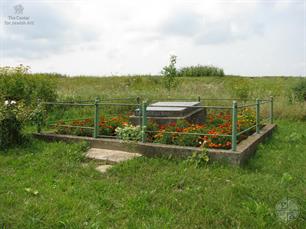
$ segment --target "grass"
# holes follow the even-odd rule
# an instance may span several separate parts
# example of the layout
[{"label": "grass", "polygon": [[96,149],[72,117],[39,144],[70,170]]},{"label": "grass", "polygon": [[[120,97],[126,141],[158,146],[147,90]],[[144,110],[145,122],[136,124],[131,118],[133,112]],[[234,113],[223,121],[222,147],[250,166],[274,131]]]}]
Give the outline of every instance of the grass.
[{"label": "grass", "polygon": [[[306,80],[300,77],[237,77],[233,76],[217,77],[178,77],[178,86],[169,93],[165,88],[160,77],[156,76],[134,76],[132,77],[58,77],[53,79],[57,82],[58,90],[58,99],[61,101],[79,101],[94,100],[97,96],[103,99],[116,98],[132,98],[132,100],[126,101],[116,101],[116,102],[136,104],[136,97],[140,97],[144,99],[157,100],[171,98],[185,98],[197,100],[198,96],[209,99],[224,98],[253,99],[254,101],[249,103],[254,103],[256,98],[263,98],[267,99],[271,96],[274,96],[274,116],[281,119],[300,120],[306,120],[306,102],[302,103],[295,100],[292,89],[296,85],[301,82]],[[54,122],[67,119],[79,119],[92,118],[94,114],[94,107],[65,107],[52,105],[53,110],[49,113],[48,120]],[[99,113],[106,115],[116,115],[120,114],[133,113],[137,106],[121,106],[101,105]],[[212,105],[231,106],[233,101],[214,101],[204,100],[203,105]],[[267,118],[269,113],[269,103],[261,105],[260,109],[262,118]],[[221,110],[208,110],[218,112]]]},{"label": "grass", "polygon": [[[228,76],[222,77],[178,77],[178,86],[169,93],[164,87],[160,77],[140,76],[132,77],[84,77],[62,78],[57,79],[59,99],[74,100],[82,100],[93,99],[98,96],[102,98],[126,98],[128,97],[135,98],[139,96],[143,98],[159,100],[161,98],[192,98],[197,99],[199,95],[202,98],[236,98],[245,99],[268,98],[274,95],[275,105],[274,113],[278,118],[282,118],[298,120],[305,119],[306,109],[306,103],[298,103],[294,98],[292,90],[293,87],[306,79],[295,77],[232,77]],[[205,105],[225,105],[214,101],[205,101]]]},{"label": "grass", "polygon": [[[232,228],[305,228],[306,222],[306,210],[305,189],[306,172],[304,168],[306,163],[306,131],[304,122],[279,120],[277,130],[272,139],[259,147],[256,155],[245,168],[235,168],[220,164],[213,164],[200,168],[194,166],[178,160],[162,158],[138,158],[115,166],[105,174],[101,174],[94,169],[96,165],[92,162],[86,162],[84,158],[85,144],[47,143],[35,140],[24,146],[0,153],[0,225],[9,228]],[[286,196],[298,202],[300,213],[298,219],[287,224],[280,222],[276,216],[275,205]]]},{"label": "grass", "polygon": [[[101,174],[95,170],[97,163],[85,160],[84,155],[86,144],[49,143],[33,140],[22,146],[11,149],[6,152],[0,152],[0,228],[233,228],[305,228],[306,222],[306,182],[306,172],[304,168],[306,163],[306,134],[305,121],[296,121],[305,119],[306,103],[297,103],[294,99],[291,88],[303,79],[291,77],[267,77],[259,78],[225,77],[179,78],[178,87],[169,93],[163,86],[159,77],[139,77],[115,77],[103,78],[91,77],[57,78],[59,100],[82,100],[93,99],[97,96],[104,98],[141,97],[150,99],[171,98],[221,98],[238,98],[275,97],[275,116],[278,120],[278,129],[271,139],[260,146],[255,157],[243,168],[232,167],[218,163],[198,168],[183,161],[164,158],[138,158],[115,166],[105,174]],[[276,214],[275,205],[286,196],[298,202],[300,212],[299,218],[287,224],[280,222]],[[75,117],[86,117],[93,114],[92,110],[85,109],[81,112],[77,109],[54,108],[51,119]],[[218,105],[208,101],[205,105]],[[102,112],[107,112],[106,107],[101,107]],[[29,127],[27,131],[32,131],[33,127]]]}]

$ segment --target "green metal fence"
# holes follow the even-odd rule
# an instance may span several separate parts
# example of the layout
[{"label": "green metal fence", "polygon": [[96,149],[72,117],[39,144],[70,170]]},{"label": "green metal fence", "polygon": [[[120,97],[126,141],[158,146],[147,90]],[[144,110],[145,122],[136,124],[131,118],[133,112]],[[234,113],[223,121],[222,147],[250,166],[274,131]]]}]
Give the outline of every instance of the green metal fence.
[{"label": "green metal fence", "polygon": [[[266,99],[247,100],[235,99],[207,99],[198,97],[195,99],[167,99],[167,101],[194,101],[196,100],[200,102],[205,101],[232,101],[232,106],[206,106],[202,105],[192,106],[180,106],[185,107],[212,109],[225,109],[231,111],[231,123],[232,129],[230,135],[226,134],[217,134],[221,137],[231,137],[231,150],[236,152],[238,137],[248,131],[255,128],[256,134],[260,133],[261,125],[265,122],[273,124],[273,97]],[[94,118],[93,127],[69,125],[64,124],[60,125],[51,122],[47,124],[53,126],[55,125],[64,127],[79,128],[91,130],[93,138],[104,137],[111,137],[109,136],[99,135],[99,124],[100,110],[110,106],[131,107],[139,109],[141,112],[139,115],[139,123],[141,130],[141,141],[146,143],[146,134],[154,132],[160,132],[158,131],[148,131],[147,128],[148,123],[147,112],[148,102],[138,97],[137,98],[111,99],[102,99],[96,98],[95,100],[64,102],[41,102],[41,104],[52,106],[52,105],[63,106],[69,106],[84,107],[92,109],[93,117]],[[244,109],[247,108],[255,108],[256,118],[255,125],[249,127],[239,132],[237,131],[238,121],[238,113],[239,109]],[[165,132],[163,133],[176,134],[196,135],[201,136],[214,136],[213,134],[195,133],[169,132]],[[261,110],[265,104],[269,106],[265,109],[268,113],[268,117],[264,119],[261,114]],[[41,123],[37,123],[37,131],[41,133]],[[74,119],[62,120],[60,121],[73,121]],[[243,101],[243,103],[238,105],[238,101]],[[171,107],[169,106],[164,106],[156,105],[159,107]],[[126,101],[124,103],[119,101]],[[180,107],[179,105],[174,107]]]}]

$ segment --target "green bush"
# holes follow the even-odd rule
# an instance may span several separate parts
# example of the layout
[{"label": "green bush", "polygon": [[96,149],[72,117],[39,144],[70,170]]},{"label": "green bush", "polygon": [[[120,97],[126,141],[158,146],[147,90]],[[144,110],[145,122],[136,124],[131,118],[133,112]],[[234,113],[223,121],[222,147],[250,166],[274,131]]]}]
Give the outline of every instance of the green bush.
[{"label": "green bush", "polygon": [[33,125],[37,126],[37,131],[40,132],[42,127],[46,124],[46,122],[45,118],[47,115],[46,110],[43,104],[38,104],[33,111],[29,114],[28,119]]},{"label": "green bush", "polygon": [[28,105],[36,103],[38,99],[45,101],[54,101],[56,98],[56,86],[55,77],[49,76],[42,74],[37,74],[33,75],[28,72],[30,68],[26,66],[21,65],[16,67],[0,67],[0,97],[6,100],[24,101]]},{"label": "green bush", "polygon": [[141,130],[140,126],[136,126],[128,125],[127,126],[121,127],[117,127],[115,131],[119,139],[126,141],[140,141],[141,139]]},{"label": "green bush", "polygon": [[22,125],[24,121],[26,118],[26,114],[25,109],[22,103],[16,103],[16,101],[10,101],[6,100],[5,103],[1,102],[0,109],[0,148],[1,150],[5,150],[11,146],[21,143],[23,138],[21,131],[22,131]]},{"label": "green bush", "polygon": [[221,68],[219,68],[214,66],[210,66],[196,65],[198,66],[194,66],[184,67],[179,70],[177,75],[183,77],[194,77],[211,76],[224,76],[224,70]]},{"label": "green bush", "polygon": [[306,101],[306,80],[304,79],[300,81],[293,87],[293,89],[294,97],[299,101]]}]

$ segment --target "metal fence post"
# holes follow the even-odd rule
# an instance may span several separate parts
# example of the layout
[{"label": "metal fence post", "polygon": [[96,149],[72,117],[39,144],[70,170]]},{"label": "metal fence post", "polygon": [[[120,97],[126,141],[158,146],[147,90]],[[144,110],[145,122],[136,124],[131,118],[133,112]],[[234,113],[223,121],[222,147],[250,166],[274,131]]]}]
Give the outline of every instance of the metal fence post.
[{"label": "metal fence post", "polygon": [[137,97],[136,99],[138,106],[137,105],[138,109],[138,114],[139,118],[138,123],[139,121],[139,126],[142,126],[142,122],[141,119],[142,121],[141,114],[142,106],[140,102],[140,97]]},{"label": "metal fence post", "polygon": [[237,102],[235,101],[233,101],[232,108],[232,151],[236,151],[237,147],[237,118],[238,120],[237,113]]},{"label": "metal fence post", "polygon": [[98,96],[95,100],[95,110],[94,125],[94,130],[93,137],[96,138],[98,137],[99,128],[98,124],[99,126],[99,100]]},{"label": "metal fence post", "polygon": [[260,101],[257,97],[256,102],[256,133],[259,134],[260,130]]},{"label": "metal fence post", "polygon": [[273,96],[270,96],[270,124],[273,124]]},{"label": "metal fence post", "polygon": [[[42,125],[43,114],[41,113],[38,118],[40,120],[37,120],[37,133],[41,133]],[[41,100],[39,99],[38,99],[37,103],[38,101],[37,108],[40,109],[41,107]],[[40,113],[40,110],[39,111]]]},{"label": "metal fence post", "polygon": [[146,140],[146,132],[145,134],[147,123],[147,113],[146,115],[147,104],[146,102],[142,102],[142,110],[141,108],[142,119],[141,132],[142,142],[145,142]]}]

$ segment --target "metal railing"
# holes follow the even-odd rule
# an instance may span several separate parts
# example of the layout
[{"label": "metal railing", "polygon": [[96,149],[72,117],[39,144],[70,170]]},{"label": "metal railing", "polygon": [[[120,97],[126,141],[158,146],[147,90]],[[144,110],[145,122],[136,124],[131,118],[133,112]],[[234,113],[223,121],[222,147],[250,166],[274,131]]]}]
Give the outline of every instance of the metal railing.
[{"label": "metal railing", "polygon": [[[210,100],[227,101],[232,101],[232,106],[206,106],[202,105],[192,106],[174,106],[177,107],[192,108],[215,109],[226,109],[231,111],[231,134],[218,134],[218,136],[223,137],[231,137],[231,151],[237,151],[238,137],[243,134],[255,128],[255,133],[260,134],[261,119],[260,115],[261,105],[267,104],[269,105],[268,112],[269,113],[268,122],[272,124],[274,119],[273,114],[273,98],[271,95],[270,99],[256,99],[254,104],[254,100],[242,100],[245,101],[249,101],[249,104],[238,105],[237,100],[227,99],[203,99],[199,97],[197,99],[198,102]],[[92,135],[94,138],[103,137],[111,137],[107,136],[99,135],[99,127],[100,109],[106,106],[128,106],[137,107],[141,111],[139,114],[139,123],[141,130],[141,140],[144,144],[147,141],[146,136],[148,133],[159,132],[161,131],[151,131],[147,130],[148,122],[147,111],[148,105],[148,101],[142,101],[138,96],[137,98],[115,99],[105,99],[101,100],[97,97],[94,101],[86,100],[88,101],[66,102],[41,102],[41,104],[49,105],[72,106],[89,107],[93,107],[93,119],[94,117],[93,127],[84,126],[64,125],[66,124],[59,125],[54,123],[49,125],[54,125],[66,127],[89,129],[93,131]],[[255,124],[239,132],[238,131],[238,110],[240,109],[251,108],[254,107],[256,116],[255,119]],[[163,133],[172,134],[180,134],[204,136],[215,136],[215,134],[195,133],[173,132],[165,132]],[[172,107],[168,105],[150,105],[150,107]],[[177,100],[186,101],[191,101],[191,99],[169,99],[169,101]],[[37,123],[37,131],[40,132],[41,130],[41,124]],[[114,101],[128,101],[130,103],[119,103]],[[70,119],[71,122],[75,119]],[[130,101],[137,101],[134,103]],[[60,120],[63,121],[68,121],[66,120]]]}]

